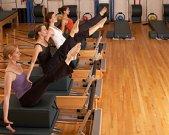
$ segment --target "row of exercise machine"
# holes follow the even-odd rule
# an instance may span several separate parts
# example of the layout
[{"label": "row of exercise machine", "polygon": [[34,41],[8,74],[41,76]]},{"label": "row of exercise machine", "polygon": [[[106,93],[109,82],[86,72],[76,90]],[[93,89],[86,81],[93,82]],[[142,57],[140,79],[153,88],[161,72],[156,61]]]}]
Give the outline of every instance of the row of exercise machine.
[{"label": "row of exercise machine", "polygon": [[[163,4],[162,2],[163,10],[163,15],[162,20],[158,20],[158,16],[154,13],[150,13],[148,14],[146,13],[147,16],[146,19],[147,22],[142,25],[147,24],[148,24],[151,29],[148,34],[151,39],[162,39],[166,40],[169,39],[169,28],[167,27],[167,23],[169,20],[169,4]],[[131,28],[129,22],[129,18],[127,21],[125,14],[122,12],[118,12],[115,16],[114,20],[113,31],[108,31],[106,35],[107,38],[120,39],[133,39],[134,36],[131,30]],[[142,17],[142,9],[141,0],[137,3],[136,4],[136,0],[134,0],[134,4],[131,5],[131,22],[134,23],[141,23]],[[98,7],[98,11],[104,6],[105,6],[110,9],[110,4],[108,3],[100,3]],[[109,12],[106,14],[109,19],[110,14]],[[110,11],[109,9],[108,11]]]},{"label": "row of exercise machine", "polygon": [[[151,39],[168,39],[169,37],[169,30],[167,26],[167,23],[169,19],[169,4],[163,4],[163,2],[161,3],[164,5],[160,5],[158,6],[163,6],[163,18],[162,20],[158,20],[158,16],[154,13],[149,13],[148,15],[146,10],[146,20],[148,22],[143,24],[149,24],[151,30],[148,34]],[[118,12],[113,19],[114,23],[112,30],[107,32],[106,37],[112,39],[134,39],[134,34],[132,33],[131,26],[129,23],[130,22],[129,18],[130,18],[129,16],[127,20],[127,18],[123,12]],[[141,0],[138,1],[134,0],[134,4],[131,5],[131,22],[134,23],[141,23],[142,13],[143,12],[142,9]],[[36,21],[34,23],[43,22],[45,13],[42,12],[44,12],[43,5],[42,6],[43,1],[42,1],[39,3],[34,2],[34,8],[33,12]],[[70,7],[70,12],[69,17],[73,19],[73,20],[77,20],[78,16],[77,12],[78,6],[76,5],[66,5]],[[108,10],[108,11],[106,14],[106,15],[109,19],[110,22],[111,20],[110,16],[112,11],[111,5],[112,6],[110,3],[99,3],[97,8],[97,12],[104,6],[106,6]],[[83,15],[82,19],[85,21],[93,17],[92,16],[92,15],[88,12]],[[94,37],[98,37],[98,33],[96,33],[92,36]],[[129,7],[130,9],[129,3],[128,4],[128,9]],[[18,16],[22,16],[21,14]],[[147,6],[146,9],[147,11]],[[127,10],[130,11],[129,9]]]},{"label": "row of exercise machine", "polygon": [[149,25],[151,29],[151,31],[149,31],[149,37],[153,39],[161,39],[168,40],[169,38],[169,29],[167,25],[167,23],[169,20],[169,4],[163,4],[163,20],[158,20],[158,16],[154,13],[150,13],[148,16]]},{"label": "row of exercise machine", "polygon": [[[95,43],[91,42],[89,46],[87,41],[84,48],[80,51],[77,64],[71,77],[67,76],[63,78],[53,82],[48,86],[47,91],[42,98],[40,102],[36,105],[32,107],[22,107],[16,96],[12,94],[10,99],[9,112],[9,119],[14,122],[11,126],[16,129],[15,134],[41,135],[45,135],[53,133],[58,133],[61,131],[55,127],[57,122],[68,122],[78,124],[80,126],[77,132],[78,135],[85,134],[97,135],[101,134],[102,111],[97,106],[97,101],[101,98],[102,92],[103,79],[102,78],[103,74],[106,70],[106,62],[103,56],[106,49],[106,44],[101,42],[102,38],[100,33]],[[34,39],[27,38],[27,32],[23,30],[16,29],[11,33],[6,34],[6,45],[1,45],[6,47],[12,44],[19,46],[21,53],[21,59],[19,63],[24,66],[24,70],[28,70],[29,65],[30,66],[32,54],[34,51],[35,42]],[[41,68],[37,62],[31,74],[30,79],[33,83],[43,76],[45,76]],[[4,76],[7,61],[2,60],[2,49],[1,52],[1,68],[0,73]],[[6,134],[10,132],[4,127],[9,125],[4,125],[3,120],[1,121],[0,126],[0,133]],[[75,113],[73,114],[66,114],[61,112],[68,109],[74,109]],[[0,107],[0,117],[3,119],[3,102]],[[55,52],[51,45],[50,50]],[[2,76],[1,80],[5,79]],[[1,87],[4,86],[2,82]],[[67,119],[65,118],[70,117]]]},{"label": "row of exercise machine", "polygon": [[[147,15],[147,23],[143,23],[149,25],[151,29],[148,34],[151,39],[161,39],[168,40],[169,38],[169,29],[167,25],[168,20],[169,21],[168,17],[169,15],[169,4],[163,4],[163,20],[158,20],[158,16],[154,13],[151,13]],[[132,39],[133,35],[131,31],[131,29],[128,21],[126,20],[125,19],[125,15],[121,12],[120,12],[116,14],[114,25],[114,31],[108,31],[106,36],[107,38],[122,39]],[[135,4],[135,1],[133,6],[132,4],[132,15],[131,17],[132,23],[140,23],[141,21],[142,11],[142,7],[140,3],[139,4]]]}]

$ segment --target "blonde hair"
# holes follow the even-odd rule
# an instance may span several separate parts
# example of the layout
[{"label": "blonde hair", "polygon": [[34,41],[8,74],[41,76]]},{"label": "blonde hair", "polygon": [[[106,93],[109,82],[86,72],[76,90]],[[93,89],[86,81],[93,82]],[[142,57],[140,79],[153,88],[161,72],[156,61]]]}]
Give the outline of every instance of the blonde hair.
[{"label": "blonde hair", "polygon": [[17,46],[12,45],[9,45],[5,46],[5,47],[3,51],[3,59],[5,60],[9,59],[9,54],[12,55],[15,51],[16,50]]}]

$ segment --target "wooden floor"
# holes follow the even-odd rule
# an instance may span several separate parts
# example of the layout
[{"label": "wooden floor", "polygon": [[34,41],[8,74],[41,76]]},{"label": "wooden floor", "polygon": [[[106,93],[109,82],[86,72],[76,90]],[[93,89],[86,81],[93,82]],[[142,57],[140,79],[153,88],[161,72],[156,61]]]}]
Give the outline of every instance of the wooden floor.
[{"label": "wooden floor", "polygon": [[169,41],[164,41],[150,40],[148,37],[148,26],[138,25],[132,25],[132,31],[134,32],[135,40],[131,41],[107,41],[108,46],[106,58],[107,60],[107,71],[104,77],[103,97],[100,103],[100,106],[103,110],[103,114],[102,135],[169,135],[169,56]]},{"label": "wooden floor", "polygon": [[[136,40],[127,41],[121,40],[117,41],[113,40],[105,39],[107,43],[107,50],[106,54],[107,64],[107,71],[104,75],[103,95],[101,100],[99,102],[99,107],[102,108],[103,113],[102,124],[102,135],[169,135],[169,41],[165,41],[151,40],[148,37],[148,27],[140,24],[132,24],[132,30]],[[58,124],[63,130],[63,135],[74,135],[78,125],[66,125]],[[106,29],[111,28],[110,24]]]}]

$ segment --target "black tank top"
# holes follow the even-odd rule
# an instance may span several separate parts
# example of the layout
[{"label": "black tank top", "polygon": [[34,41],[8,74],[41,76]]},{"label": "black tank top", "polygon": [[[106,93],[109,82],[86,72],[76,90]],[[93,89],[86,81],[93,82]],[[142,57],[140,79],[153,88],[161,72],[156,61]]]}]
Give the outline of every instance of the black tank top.
[{"label": "black tank top", "polygon": [[39,65],[43,68],[44,73],[48,72],[47,71],[47,64],[49,60],[50,60],[52,56],[50,52],[50,47],[48,46],[46,47],[38,43],[34,44],[36,45],[40,45],[42,48],[42,52],[39,53],[38,57],[38,61]]}]

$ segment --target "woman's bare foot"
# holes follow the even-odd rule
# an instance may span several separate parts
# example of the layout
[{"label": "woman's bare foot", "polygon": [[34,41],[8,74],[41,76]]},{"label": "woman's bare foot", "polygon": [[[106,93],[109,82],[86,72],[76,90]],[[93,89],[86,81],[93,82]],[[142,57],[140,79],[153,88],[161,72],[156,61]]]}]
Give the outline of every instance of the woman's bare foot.
[{"label": "woman's bare foot", "polygon": [[107,17],[103,18],[99,23],[99,28],[103,28],[104,25],[107,20]]},{"label": "woman's bare foot", "polygon": [[73,59],[74,61],[74,57],[75,59],[76,57],[79,52],[81,48],[81,43],[77,43],[76,46],[75,46],[68,52],[67,57],[65,61],[67,64],[68,66],[69,64]]},{"label": "woman's bare foot", "polygon": [[77,43],[69,52],[68,55],[72,57],[75,57],[79,52],[81,48],[81,43]]},{"label": "woman's bare foot", "polygon": [[105,7],[104,6],[100,12],[101,17],[102,16],[107,12],[107,8]]},{"label": "woman's bare foot", "polygon": [[70,36],[74,36],[75,34],[79,32],[79,18],[74,24],[72,29],[70,33]]}]

